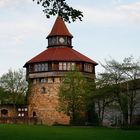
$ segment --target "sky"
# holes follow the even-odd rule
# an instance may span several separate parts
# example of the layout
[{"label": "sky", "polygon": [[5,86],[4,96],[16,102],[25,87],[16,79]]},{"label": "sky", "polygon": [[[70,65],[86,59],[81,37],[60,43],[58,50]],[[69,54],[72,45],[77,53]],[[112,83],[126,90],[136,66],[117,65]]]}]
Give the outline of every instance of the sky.
[{"label": "sky", "polygon": [[[136,59],[140,59],[140,0],[67,0],[68,4],[82,11],[83,11],[84,17],[82,22],[78,21],[70,24],[66,24],[69,30],[74,37],[73,40],[73,48],[78,51],[92,59],[98,63],[104,63],[106,58],[108,60],[112,58],[118,61],[122,61],[123,59],[132,55]],[[17,70],[22,67],[26,62],[41,52],[45,50],[47,46],[47,42],[46,37],[50,32],[55,21],[56,17],[51,17],[51,19],[47,19],[42,11],[43,7],[37,4],[31,0],[0,0],[0,76],[5,73],[10,69]],[[103,72],[100,64],[96,68],[96,73]]]}]

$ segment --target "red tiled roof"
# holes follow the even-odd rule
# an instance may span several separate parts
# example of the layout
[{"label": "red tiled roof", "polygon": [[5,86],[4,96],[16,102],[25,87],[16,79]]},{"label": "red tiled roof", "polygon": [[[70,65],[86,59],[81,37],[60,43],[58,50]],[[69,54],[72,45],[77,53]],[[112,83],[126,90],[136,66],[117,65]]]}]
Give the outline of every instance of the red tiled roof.
[{"label": "red tiled roof", "polygon": [[73,37],[67,28],[63,20],[59,15],[56,20],[50,33],[47,38],[53,36],[59,35],[60,36],[68,36]]},{"label": "red tiled roof", "polygon": [[75,50],[71,48],[65,47],[63,47],[59,48],[55,47],[53,48],[49,48],[46,50],[42,52],[38,55],[33,58],[25,64],[25,66],[30,63],[44,62],[51,61],[79,61],[91,63],[95,65],[97,65],[97,63],[84,55]]}]

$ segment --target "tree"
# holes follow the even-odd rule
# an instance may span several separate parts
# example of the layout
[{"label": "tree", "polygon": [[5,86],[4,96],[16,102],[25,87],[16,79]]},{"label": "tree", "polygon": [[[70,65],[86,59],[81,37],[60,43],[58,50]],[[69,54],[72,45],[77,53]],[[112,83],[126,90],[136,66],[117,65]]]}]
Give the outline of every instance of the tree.
[{"label": "tree", "polygon": [[9,70],[8,73],[4,74],[0,77],[0,88],[1,86],[3,90],[8,93],[8,98],[7,96],[8,103],[12,103],[14,106],[15,108],[15,105],[19,103],[19,104],[22,103],[24,98],[25,98],[27,89],[27,83],[25,79],[25,71],[24,73],[23,69],[18,69],[20,70],[16,71]]},{"label": "tree", "polygon": [[133,116],[135,108],[136,104],[137,106],[138,98],[137,89],[139,84],[139,80],[138,80],[140,77],[140,63],[137,59],[137,61],[134,60],[133,56],[131,56],[129,57],[124,59],[123,63],[123,67],[124,75],[126,76],[126,80],[130,82],[126,82],[125,85],[126,93],[128,97],[128,110],[129,116],[130,120],[129,118],[129,123],[132,124],[133,122]]},{"label": "tree", "polygon": [[72,7],[69,6],[66,2],[66,0],[34,0],[32,1],[37,1],[37,4],[41,4],[44,8],[43,12],[45,13],[47,18],[50,18],[50,16],[54,16],[57,15],[61,16],[64,20],[65,21],[70,23],[72,20],[73,22],[76,21],[78,18],[81,22],[82,20],[83,15],[81,11],[77,10]]},{"label": "tree", "polygon": [[2,104],[6,103],[7,98],[8,100],[8,96],[7,91],[6,93],[2,87],[0,87],[0,104]]},{"label": "tree", "polygon": [[[65,75],[64,80],[60,87],[59,97],[60,103],[60,109],[66,113],[68,115],[70,115],[71,123],[79,123],[80,120],[83,120],[83,122],[87,121],[85,117],[86,117],[86,113],[90,111],[89,106],[90,108],[93,102],[93,99],[91,93],[91,89],[92,89],[96,86],[88,88],[87,80],[82,74],[82,73],[76,71],[72,71],[70,72],[69,72]],[[93,94],[93,91],[92,92]]]},{"label": "tree", "polygon": [[[133,57],[129,57],[124,59],[123,62],[117,62],[116,60],[112,59],[110,61],[106,61],[106,64],[101,66],[104,66],[105,72],[101,74],[103,74],[107,75],[108,79],[109,86],[113,86],[112,93],[114,93],[117,99],[117,101],[120,107],[121,113],[122,111],[123,119],[123,124],[126,125],[127,125],[132,122],[133,112],[135,108],[136,102],[137,104],[136,99],[137,99],[136,96],[137,95],[136,88],[137,86],[136,79],[139,78],[140,74],[140,66],[138,62],[138,61],[134,63],[133,61]],[[131,84],[131,91],[130,88],[130,82]],[[130,123],[129,120],[129,116],[130,118]],[[132,85],[133,82],[133,87]]]},{"label": "tree", "polygon": [[100,74],[99,74],[96,80],[96,90],[94,96],[94,98],[97,108],[98,115],[100,119],[100,123],[103,124],[104,116],[104,114],[106,110],[106,108],[110,106],[110,104],[111,104],[116,100],[114,94],[112,93],[113,89],[113,86],[110,86],[110,84],[108,74],[102,73]]}]

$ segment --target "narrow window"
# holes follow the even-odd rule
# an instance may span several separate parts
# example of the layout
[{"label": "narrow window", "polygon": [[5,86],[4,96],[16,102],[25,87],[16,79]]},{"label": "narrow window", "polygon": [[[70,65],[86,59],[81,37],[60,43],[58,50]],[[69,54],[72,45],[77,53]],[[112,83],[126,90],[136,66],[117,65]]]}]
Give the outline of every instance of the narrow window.
[{"label": "narrow window", "polygon": [[67,63],[67,70],[71,70],[71,63]]},{"label": "narrow window", "polygon": [[67,70],[66,63],[65,61],[63,64],[63,70]]},{"label": "narrow window", "polygon": [[71,70],[75,70],[75,63],[71,63]]},{"label": "narrow window", "polygon": [[34,66],[34,71],[37,72],[38,70],[38,65],[36,63]]},{"label": "narrow window", "polygon": [[38,64],[38,71],[41,71],[41,64]]},{"label": "narrow window", "polygon": [[36,117],[37,116],[35,111],[34,113],[33,111],[33,117]]},{"label": "narrow window", "polygon": [[44,66],[44,71],[48,71],[48,63],[45,63]]},{"label": "narrow window", "polygon": [[63,70],[62,66],[63,66],[61,61],[60,63],[59,61],[59,70]]}]

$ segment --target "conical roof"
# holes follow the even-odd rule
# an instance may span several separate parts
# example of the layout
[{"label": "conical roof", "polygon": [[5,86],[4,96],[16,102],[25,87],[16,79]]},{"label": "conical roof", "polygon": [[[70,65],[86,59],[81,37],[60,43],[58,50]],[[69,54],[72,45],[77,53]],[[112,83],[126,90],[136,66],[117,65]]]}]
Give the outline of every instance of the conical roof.
[{"label": "conical roof", "polygon": [[50,37],[59,35],[57,36],[65,36],[74,37],[72,35],[67,28],[63,20],[59,15],[56,20],[50,33],[47,38]]},{"label": "conical roof", "polygon": [[[42,52],[27,62],[24,66],[25,67],[30,64],[33,63],[40,63],[45,62],[54,61],[63,62],[61,61],[68,62],[85,62],[90,63],[94,65],[97,65],[97,63],[86,56],[71,48],[61,45],[59,46],[61,47],[51,47]],[[68,36],[72,38],[73,37],[68,30],[63,20],[59,15],[56,20],[52,29],[52,30],[48,36],[48,37],[57,36]]]}]

